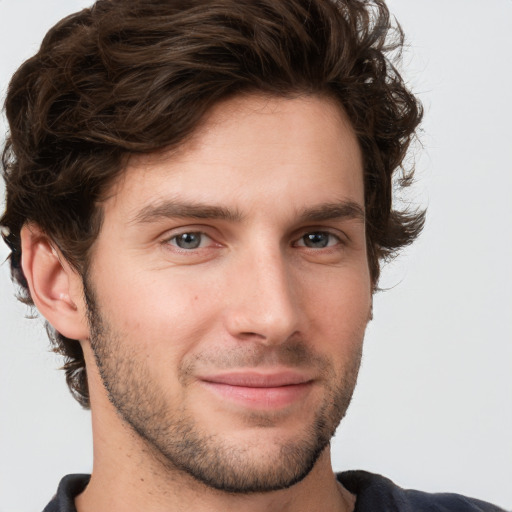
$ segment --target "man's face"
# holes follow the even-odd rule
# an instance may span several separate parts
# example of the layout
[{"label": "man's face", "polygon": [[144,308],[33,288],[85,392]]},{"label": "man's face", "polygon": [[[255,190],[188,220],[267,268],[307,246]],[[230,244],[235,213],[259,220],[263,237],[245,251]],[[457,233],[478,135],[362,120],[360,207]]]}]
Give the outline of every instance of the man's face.
[{"label": "man's face", "polygon": [[104,224],[95,246],[86,283],[91,325],[90,342],[103,383],[121,419],[139,435],[153,456],[168,467],[178,469],[215,488],[236,492],[265,491],[289,486],[306,475],[328,443],[347,408],[356,380],[364,332],[371,310],[371,286],[366,255],[362,161],[356,138],[343,112],[330,101],[316,97],[282,99],[245,96],[216,105],[193,138],[174,154],[134,158],[104,203]]}]

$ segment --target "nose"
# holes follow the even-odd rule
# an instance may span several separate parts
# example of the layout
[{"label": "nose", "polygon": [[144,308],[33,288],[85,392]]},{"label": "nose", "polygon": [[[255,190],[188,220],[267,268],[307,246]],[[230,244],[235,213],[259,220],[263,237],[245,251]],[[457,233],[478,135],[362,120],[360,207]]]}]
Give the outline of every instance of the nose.
[{"label": "nose", "polygon": [[227,293],[230,297],[225,319],[228,332],[233,336],[239,339],[252,339],[268,345],[282,343],[291,337],[299,329],[299,309],[297,291],[297,286],[288,263],[280,250],[269,250],[260,251],[244,259],[239,264],[229,283]]}]

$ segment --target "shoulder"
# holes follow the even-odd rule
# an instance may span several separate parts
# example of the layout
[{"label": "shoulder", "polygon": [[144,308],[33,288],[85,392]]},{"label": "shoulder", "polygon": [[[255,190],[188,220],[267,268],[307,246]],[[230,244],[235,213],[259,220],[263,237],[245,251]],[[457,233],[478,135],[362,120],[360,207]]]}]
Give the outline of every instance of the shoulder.
[{"label": "shoulder", "polygon": [[385,477],[363,471],[348,471],[336,475],[344,487],[357,496],[355,512],[368,512],[376,510],[384,510],[388,512],[504,512],[503,509],[489,503],[457,494],[449,493],[437,493],[433,494],[414,490],[403,489]]},{"label": "shoulder", "polygon": [[43,512],[76,512],[76,508],[74,504],[74,498],[84,490],[90,479],[90,475],[84,474],[74,474],[65,476],[60,483],[56,494],[49,504],[44,508]]}]

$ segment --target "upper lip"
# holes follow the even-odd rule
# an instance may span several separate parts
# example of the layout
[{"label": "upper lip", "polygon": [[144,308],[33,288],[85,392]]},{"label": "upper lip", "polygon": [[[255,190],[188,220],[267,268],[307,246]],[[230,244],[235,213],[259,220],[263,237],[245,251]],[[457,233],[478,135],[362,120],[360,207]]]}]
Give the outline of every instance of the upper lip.
[{"label": "upper lip", "polygon": [[213,383],[242,387],[268,388],[304,384],[310,382],[312,379],[302,373],[295,371],[283,371],[268,373],[253,371],[238,371],[201,377],[200,380]]}]

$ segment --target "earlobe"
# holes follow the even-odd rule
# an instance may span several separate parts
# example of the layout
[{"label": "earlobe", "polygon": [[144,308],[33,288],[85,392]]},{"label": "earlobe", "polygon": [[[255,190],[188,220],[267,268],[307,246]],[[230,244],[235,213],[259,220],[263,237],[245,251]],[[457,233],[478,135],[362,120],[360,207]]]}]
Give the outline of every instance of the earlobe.
[{"label": "earlobe", "polygon": [[88,326],[85,305],[82,290],[82,281],[78,273],[72,268],[59,251],[52,243],[51,239],[34,223],[29,223],[24,225],[21,231],[22,253],[22,268],[27,281],[32,299],[38,310],[58,332],[71,339],[83,340],[88,338]]}]

